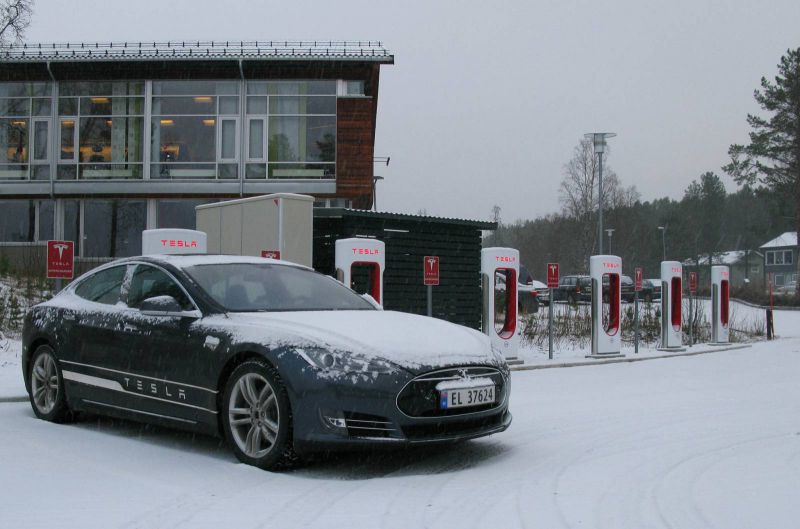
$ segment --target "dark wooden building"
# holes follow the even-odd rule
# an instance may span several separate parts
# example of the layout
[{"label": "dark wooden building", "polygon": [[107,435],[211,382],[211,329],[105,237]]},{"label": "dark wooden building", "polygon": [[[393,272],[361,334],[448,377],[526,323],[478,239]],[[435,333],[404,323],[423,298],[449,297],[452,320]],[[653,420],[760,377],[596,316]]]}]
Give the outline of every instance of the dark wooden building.
[{"label": "dark wooden building", "polygon": [[482,244],[482,230],[495,230],[497,224],[490,222],[332,208],[314,210],[314,237],[313,260],[315,269],[326,274],[335,275],[335,240],[356,237],[380,239],[386,246],[386,269],[384,275],[384,309],[427,315],[427,290],[423,283],[423,258],[428,255],[440,256],[440,285],[433,287],[433,316],[442,319],[477,329],[481,329],[482,301],[480,270],[480,255]]}]

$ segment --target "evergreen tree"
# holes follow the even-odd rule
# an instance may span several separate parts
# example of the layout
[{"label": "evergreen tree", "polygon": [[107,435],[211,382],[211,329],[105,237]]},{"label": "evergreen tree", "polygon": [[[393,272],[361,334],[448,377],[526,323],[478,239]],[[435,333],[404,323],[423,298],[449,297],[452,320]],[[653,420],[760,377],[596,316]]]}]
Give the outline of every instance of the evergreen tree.
[{"label": "evergreen tree", "polygon": [[768,119],[753,115],[747,115],[747,121],[751,128],[749,145],[731,145],[729,152],[732,162],[723,168],[740,184],[760,184],[776,191],[789,194],[794,197],[795,228],[800,232],[800,48],[787,51],[778,64],[778,74],[772,83],[762,76],[760,89],[755,90],[754,97],[761,108],[771,115]]}]

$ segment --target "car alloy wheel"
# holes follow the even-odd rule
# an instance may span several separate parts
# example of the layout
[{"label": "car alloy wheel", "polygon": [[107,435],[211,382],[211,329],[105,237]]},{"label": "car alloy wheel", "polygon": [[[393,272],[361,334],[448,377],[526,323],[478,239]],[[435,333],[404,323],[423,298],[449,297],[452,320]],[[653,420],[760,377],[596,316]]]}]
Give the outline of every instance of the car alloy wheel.
[{"label": "car alloy wheel", "polygon": [[263,468],[271,469],[289,466],[296,458],[292,449],[291,422],[291,415],[288,396],[277,372],[273,367],[261,360],[252,360],[240,364],[229,377],[224,397],[223,422],[225,433],[238,459],[242,462]]},{"label": "car alloy wheel", "polygon": [[264,456],[274,447],[279,431],[280,411],[278,407],[275,391],[266,378],[256,373],[247,373],[237,380],[229,399],[228,412],[228,419],[234,440],[239,448],[248,456],[252,458],[259,458]]},{"label": "car alloy wheel", "polygon": [[30,388],[30,401],[36,416],[42,419],[54,422],[58,422],[64,419],[68,411],[62,377],[53,349],[46,345],[42,345],[35,351],[29,372]]}]

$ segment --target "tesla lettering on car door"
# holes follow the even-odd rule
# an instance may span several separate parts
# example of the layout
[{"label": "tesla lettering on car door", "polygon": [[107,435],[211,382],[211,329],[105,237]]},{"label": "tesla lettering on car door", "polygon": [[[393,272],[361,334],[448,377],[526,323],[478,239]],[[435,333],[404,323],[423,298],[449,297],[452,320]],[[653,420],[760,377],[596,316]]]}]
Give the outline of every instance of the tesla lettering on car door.
[{"label": "tesla lettering on car door", "polygon": [[119,369],[127,364],[128,350],[125,344],[118,339],[118,332],[122,325],[122,309],[118,306],[121,290],[128,267],[124,264],[100,270],[80,282],[72,293],[83,300],[77,308],[62,308],[65,334],[62,358],[65,379],[76,383],[76,394],[84,398],[107,402],[108,393],[100,388],[108,384],[104,374],[111,369]]},{"label": "tesla lettering on car door", "polygon": [[196,317],[184,317],[172,315],[146,315],[139,310],[146,299],[162,296],[170,296],[176,300],[182,311],[189,313],[196,310],[195,305],[172,276],[160,268],[144,264],[137,264],[133,273],[128,291],[126,316],[127,334],[131,344],[130,369],[131,376],[122,382],[126,390],[151,398],[147,402],[148,410],[155,413],[164,412],[163,406],[169,406],[170,415],[191,418],[198,407],[207,410],[215,410],[215,393],[211,373],[215,363],[201,358],[205,350],[204,345],[207,335]]}]

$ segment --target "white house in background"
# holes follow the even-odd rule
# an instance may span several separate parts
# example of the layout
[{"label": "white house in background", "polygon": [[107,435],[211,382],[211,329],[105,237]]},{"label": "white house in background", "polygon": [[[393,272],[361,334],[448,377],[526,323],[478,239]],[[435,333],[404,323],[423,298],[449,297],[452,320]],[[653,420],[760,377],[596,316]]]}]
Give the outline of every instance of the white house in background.
[{"label": "white house in background", "polygon": [[[749,284],[753,286],[763,285],[764,277],[764,257],[762,253],[754,250],[736,250],[713,254],[711,265],[726,265],[730,267],[730,278],[732,286],[739,287]],[[691,258],[683,261],[684,268],[688,271],[698,271],[698,281],[701,286],[710,284],[710,275],[709,256],[705,255],[695,259]]]},{"label": "white house in background", "polygon": [[786,232],[766,243],[760,247],[764,254],[764,270],[765,274],[773,274],[773,286],[780,287],[785,286],[797,280],[797,258],[798,260],[797,232]]}]

